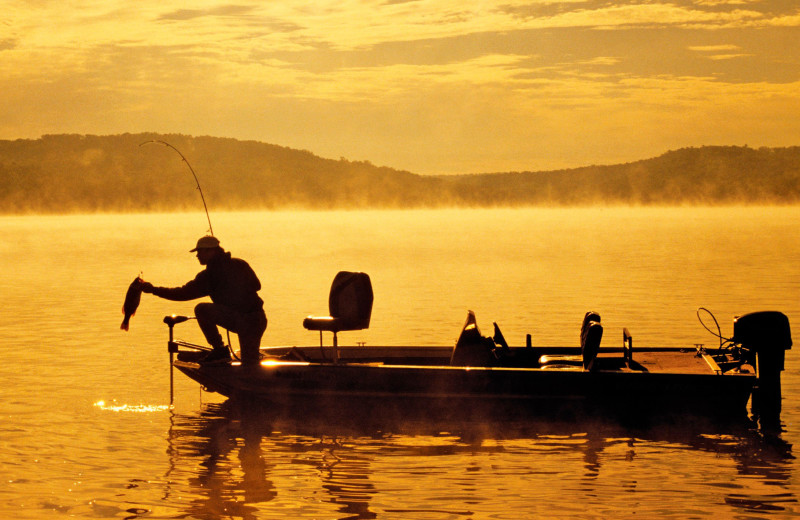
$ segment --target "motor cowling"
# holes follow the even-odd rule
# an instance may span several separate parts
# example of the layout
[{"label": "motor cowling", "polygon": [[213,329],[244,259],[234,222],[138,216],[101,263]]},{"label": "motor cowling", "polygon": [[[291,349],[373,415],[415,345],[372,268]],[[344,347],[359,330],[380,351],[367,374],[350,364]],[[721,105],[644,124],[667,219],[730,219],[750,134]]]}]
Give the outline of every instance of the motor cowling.
[{"label": "motor cowling", "polygon": [[779,423],[781,408],[781,391],[780,374],[784,369],[785,351],[791,349],[792,343],[789,320],[783,313],[775,311],[762,311],[735,317],[733,325],[734,332],[732,341],[742,346],[750,355],[757,368],[758,381],[752,398],[752,411],[761,421],[775,425]]},{"label": "motor cowling", "polygon": [[790,326],[787,316],[780,312],[774,311],[764,311],[746,314],[734,318],[733,327],[734,333],[733,342],[758,353],[773,350],[777,357],[783,358],[785,350],[789,350],[792,345]]}]

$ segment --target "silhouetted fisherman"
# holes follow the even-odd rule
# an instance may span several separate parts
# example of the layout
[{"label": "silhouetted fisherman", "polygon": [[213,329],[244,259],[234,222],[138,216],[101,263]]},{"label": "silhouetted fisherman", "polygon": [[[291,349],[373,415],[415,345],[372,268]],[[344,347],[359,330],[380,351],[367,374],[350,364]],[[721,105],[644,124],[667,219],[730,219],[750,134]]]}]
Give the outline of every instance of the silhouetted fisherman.
[{"label": "silhouetted fisherman", "polygon": [[150,282],[142,282],[142,291],[173,301],[186,301],[209,296],[213,303],[198,303],[195,308],[195,316],[206,339],[213,349],[202,362],[230,362],[230,353],[219,332],[218,325],[238,334],[243,365],[253,365],[258,363],[260,342],[267,325],[262,299],[257,294],[261,287],[260,281],[248,263],[231,255],[220,247],[218,239],[212,236],[203,236],[191,252],[196,252],[199,263],[206,266],[195,278],[179,288],[154,287]]}]

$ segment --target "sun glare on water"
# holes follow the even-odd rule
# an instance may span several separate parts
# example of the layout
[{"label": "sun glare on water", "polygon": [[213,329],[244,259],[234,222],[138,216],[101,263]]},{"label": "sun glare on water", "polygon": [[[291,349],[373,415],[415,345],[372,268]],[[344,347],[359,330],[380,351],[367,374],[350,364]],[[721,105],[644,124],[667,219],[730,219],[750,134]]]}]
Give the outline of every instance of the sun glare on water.
[{"label": "sun glare on water", "polygon": [[171,409],[169,405],[151,405],[141,404],[137,405],[119,404],[115,401],[108,403],[103,400],[101,400],[94,403],[94,406],[104,411],[121,412],[145,413],[163,411]]}]

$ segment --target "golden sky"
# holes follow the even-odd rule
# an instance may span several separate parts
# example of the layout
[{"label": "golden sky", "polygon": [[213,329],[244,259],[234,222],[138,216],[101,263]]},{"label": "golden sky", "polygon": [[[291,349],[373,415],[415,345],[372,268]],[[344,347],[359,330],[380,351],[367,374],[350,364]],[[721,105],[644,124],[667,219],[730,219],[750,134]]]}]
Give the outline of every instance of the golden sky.
[{"label": "golden sky", "polygon": [[548,169],[644,159],[679,147],[709,145],[787,146],[800,144],[800,4],[795,0],[319,0],[198,0],[193,2],[97,0],[0,0],[0,139],[33,138],[53,133],[108,134],[151,131],[249,139],[308,150],[324,157],[362,160],[419,173],[461,173]]}]

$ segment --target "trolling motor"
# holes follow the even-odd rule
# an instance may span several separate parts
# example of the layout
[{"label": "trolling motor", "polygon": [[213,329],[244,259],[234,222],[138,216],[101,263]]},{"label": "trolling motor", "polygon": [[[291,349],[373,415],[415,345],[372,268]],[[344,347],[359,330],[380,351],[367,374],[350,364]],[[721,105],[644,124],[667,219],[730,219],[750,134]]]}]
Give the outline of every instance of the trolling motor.
[{"label": "trolling motor", "polygon": [[733,323],[734,336],[730,341],[741,346],[743,358],[757,369],[757,382],[753,392],[751,407],[753,415],[768,426],[778,426],[781,410],[781,373],[784,369],[785,351],[791,349],[792,343],[789,321],[785,314],[775,311],[762,311],[735,317]]},{"label": "trolling motor", "polygon": [[163,320],[166,325],[167,323],[169,330],[169,339],[168,348],[169,352],[174,353],[178,352],[178,345],[174,341],[174,326],[179,323],[182,323],[189,320],[191,317],[176,315],[171,315],[165,316]]},{"label": "trolling motor", "polygon": [[186,346],[198,349],[203,349],[203,347],[192,345],[182,341],[174,341],[174,326],[194,318],[195,317],[190,317],[172,314],[164,317],[163,322],[169,327],[169,335],[168,346],[170,369],[170,405],[172,405],[174,400],[174,384],[173,367],[174,355],[180,353],[179,348],[181,346]]},{"label": "trolling motor", "polygon": [[163,322],[168,325],[169,331],[169,336],[168,347],[170,366],[170,407],[174,401],[174,383],[173,368],[174,354],[178,352],[178,346],[174,340],[174,325],[187,321],[190,317],[175,315],[164,316]]}]

